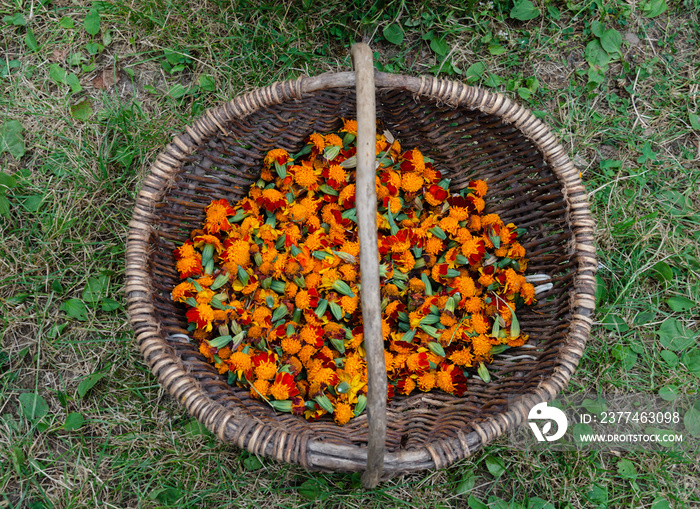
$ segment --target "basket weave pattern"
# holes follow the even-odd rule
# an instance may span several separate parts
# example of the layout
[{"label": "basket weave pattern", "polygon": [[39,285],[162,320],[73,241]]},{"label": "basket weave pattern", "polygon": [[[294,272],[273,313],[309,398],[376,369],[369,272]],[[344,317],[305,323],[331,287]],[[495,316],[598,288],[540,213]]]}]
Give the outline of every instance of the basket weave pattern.
[{"label": "basket weave pattern", "polygon": [[[580,176],[547,128],[529,112],[500,95],[448,81],[426,78],[412,78],[376,73],[377,116],[404,147],[416,147],[430,158],[455,191],[477,178],[488,181],[487,211],[528,230],[522,241],[529,257],[528,274],[549,274],[554,288],[538,295],[538,303],[517,313],[522,329],[536,348],[516,348],[498,356],[490,366],[491,383],[470,377],[467,393],[461,399],[441,392],[421,393],[396,398],[387,405],[387,434],[384,470],[387,474],[443,467],[467,456],[521,422],[534,404],[553,398],[567,384],[581,356],[591,326],[596,264],[593,245],[593,226]],[[315,469],[361,471],[366,463],[367,419],[365,414],[340,427],[330,420],[308,422],[293,415],[276,413],[266,404],[250,397],[247,390],[229,386],[188,340],[177,334],[187,334],[184,308],[170,300],[170,291],[179,281],[172,252],[203,222],[204,208],[214,199],[226,198],[233,203],[246,195],[248,187],[258,179],[264,156],[272,148],[286,148],[291,154],[302,148],[309,133],[335,131],[342,126],[340,117],[355,118],[354,74],[342,73],[279,83],[251,92],[208,112],[159,155],[143,183],[130,226],[127,253],[127,294],[131,319],[143,356],[161,383],[189,412],[225,441],[258,454]]]}]

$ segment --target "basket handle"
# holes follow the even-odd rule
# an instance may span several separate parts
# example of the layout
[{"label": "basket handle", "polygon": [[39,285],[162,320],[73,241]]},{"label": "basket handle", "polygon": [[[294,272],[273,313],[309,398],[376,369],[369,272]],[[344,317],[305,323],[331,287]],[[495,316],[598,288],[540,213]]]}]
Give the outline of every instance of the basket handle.
[{"label": "basket handle", "polygon": [[376,216],[377,212],[377,199],[375,183],[376,173],[376,112],[373,53],[369,46],[363,43],[357,43],[352,47],[351,52],[355,74],[357,113],[357,132],[356,206],[360,249],[361,289],[360,296],[364,329],[364,341],[368,373],[368,445],[366,469],[362,476],[362,485],[369,490],[379,483],[383,468],[386,433],[386,415],[387,377],[385,364],[381,317],[378,240]]}]

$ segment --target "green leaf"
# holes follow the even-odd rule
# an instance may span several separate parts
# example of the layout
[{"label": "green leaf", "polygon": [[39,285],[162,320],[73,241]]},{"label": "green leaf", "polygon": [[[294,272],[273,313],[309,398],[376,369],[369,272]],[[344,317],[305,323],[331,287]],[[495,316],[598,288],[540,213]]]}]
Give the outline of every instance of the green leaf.
[{"label": "green leaf", "polygon": [[102,311],[109,312],[119,309],[121,307],[121,303],[113,299],[109,298],[104,298],[100,304]]},{"label": "green leaf", "polygon": [[216,84],[213,78],[207,75],[202,75],[199,79],[199,83],[200,89],[209,92],[216,92]]},{"label": "green leaf", "polygon": [[89,54],[93,56],[97,55],[103,48],[103,46],[96,42],[89,42],[85,44],[85,48],[88,53]]},{"label": "green leaf", "polygon": [[668,6],[666,0],[646,0],[640,4],[641,11],[644,17],[651,18],[655,17],[661,14],[667,10]]},{"label": "green leaf", "polygon": [[500,477],[505,471],[505,466],[502,458],[490,455],[487,455],[484,460],[487,468],[491,474],[495,477]]},{"label": "green leaf", "polygon": [[683,297],[674,296],[666,300],[666,302],[673,311],[678,312],[683,312],[687,311],[691,309],[697,305],[697,303],[687,298]]},{"label": "green leaf", "polygon": [[623,318],[618,315],[614,314],[608,314],[601,320],[601,325],[605,328],[612,331],[616,331],[619,333],[623,333],[629,330],[629,327],[626,323]]},{"label": "green leaf", "polygon": [[82,380],[78,386],[78,393],[79,399],[82,399],[99,381],[108,374],[105,372],[96,372],[86,377]]},{"label": "green leaf", "polygon": [[585,60],[592,66],[604,67],[611,61],[610,57],[601,45],[599,39],[594,39],[587,44],[584,53]]},{"label": "green leaf", "polygon": [[635,316],[633,323],[636,326],[642,326],[651,322],[656,317],[656,313],[649,311],[642,311]]},{"label": "green leaf", "polygon": [[672,401],[676,399],[679,395],[678,387],[674,385],[668,385],[659,389],[658,393],[660,397],[666,401]]},{"label": "green leaf", "polygon": [[22,415],[31,421],[39,421],[48,414],[49,408],[45,399],[40,395],[36,393],[24,393],[19,396],[19,400],[21,407]]},{"label": "green leaf", "polygon": [[430,41],[430,47],[437,55],[441,56],[445,56],[448,52],[449,48],[447,42],[443,39],[439,39],[435,38]]},{"label": "green leaf", "polygon": [[615,54],[619,56],[621,52],[622,37],[620,33],[616,29],[612,28],[604,31],[600,39],[600,43],[603,49],[610,54]]},{"label": "green leaf", "polygon": [[34,51],[34,52],[38,51],[39,48],[33,31],[31,28],[27,28],[27,30],[25,38],[25,42],[30,50]]},{"label": "green leaf", "polygon": [[309,500],[313,500],[326,498],[329,495],[328,488],[326,481],[322,479],[310,479],[302,483],[298,488],[298,492],[300,496]]},{"label": "green leaf", "polygon": [[[23,127],[19,121],[15,120],[8,120],[0,126],[0,153],[5,152],[9,152],[15,159],[19,160],[25,153],[25,146],[23,138],[21,134]],[[7,185],[7,182],[14,182],[13,178],[8,176],[0,181],[0,185],[7,187],[14,187],[14,185]],[[5,174],[0,172],[0,175],[7,175]]]},{"label": "green leaf", "polygon": [[602,37],[605,30],[605,28],[604,24],[597,20],[593,20],[590,27],[591,29],[591,33],[596,37],[600,38]]},{"label": "green leaf", "polygon": [[629,370],[633,367],[636,362],[638,355],[632,351],[629,347],[621,345],[616,345],[612,347],[611,353],[613,357],[618,360],[621,361],[625,370]]},{"label": "green leaf", "polygon": [[472,491],[476,482],[476,476],[471,472],[467,473],[469,474],[465,474],[455,488],[455,495],[464,495]]},{"label": "green leaf", "polygon": [[243,460],[243,465],[246,470],[251,471],[255,471],[263,468],[263,464],[258,458],[258,457],[254,455],[250,455]]},{"label": "green leaf", "polygon": [[6,24],[11,24],[17,26],[26,26],[26,20],[22,13],[16,13],[11,16],[4,16],[2,21]]},{"label": "green leaf", "polygon": [[59,22],[59,26],[62,28],[66,29],[70,29],[74,28],[74,21],[70,18],[66,16],[63,16]]},{"label": "green leaf", "polygon": [[82,293],[82,300],[88,303],[94,303],[99,301],[107,288],[108,282],[108,276],[104,275],[100,275],[98,278],[89,278]]},{"label": "green leaf", "polygon": [[383,31],[383,35],[386,40],[392,44],[399,45],[403,42],[404,38],[404,34],[403,30],[399,24],[394,23],[384,27]]},{"label": "green leaf", "polygon": [[618,473],[621,477],[629,479],[637,477],[637,471],[635,466],[633,462],[627,459],[620,459],[617,463],[617,469]]},{"label": "green leaf", "polygon": [[489,509],[488,506],[476,498],[472,495],[470,495],[467,501],[468,506],[472,509]]},{"label": "green leaf", "polygon": [[529,0],[517,0],[514,6],[510,12],[510,17],[521,21],[525,21],[533,19],[539,16],[540,12],[538,8]]},{"label": "green leaf", "polygon": [[74,298],[68,300],[61,305],[60,309],[66,313],[70,318],[74,318],[80,321],[87,321],[87,309],[85,305],[81,300]]},{"label": "green leaf", "polygon": [[653,266],[651,270],[651,274],[658,280],[662,282],[667,281],[673,281],[673,271],[671,267],[664,261],[660,261]]},{"label": "green leaf", "polygon": [[95,9],[91,9],[86,16],[84,23],[84,27],[87,32],[93,36],[100,32],[100,16],[99,12]]},{"label": "green leaf", "polygon": [[596,504],[600,504],[607,505],[608,501],[608,492],[607,487],[602,487],[596,484],[592,484],[589,489],[588,493],[586,495],[588,499],[592,502]]},{"label": "green leaf", "polygon": [[[0,172],[0,186],[2,186],[9,189],[12,188],[16,187],[16,181],[14,177],[10,175],[3,172]],[[0,192],[4,192],[4,190],[0,190]]]},{"label": "green leaf", "polygon": [[700,374],[700,349],[696,349],[685,353],[681,359],[681,361],[691,373]]},{"label": "green leaf", "polygon": [[4,217],[8,218],[10,217],[9,212],[9,202],[4,193],[0,193],[0,215],[4,216]]},{"label": "green leaf", "polygon": [[68,415],[63,426],[64,429],[68,431],[73,431],[78,429],[83,426],[84,422],[84,418],[81,414],[77,412],[73,412]]},{"label": "green leaf", "polygon": [[660,342],[663,347],[669,350],[678,351],[684,350],[695,343],[695,335],[690,331],[679,321],[675,318],[667,318],[661,325],[657,332],[659,336]]},{"label": "green leaf", "polygon": [[481,79],[486,69],[486,65],[481,62],[476,62],[467,68],[464,75],[466,79],[469,83],[475,82]]},{"label": "green leaf", "polygon": [[700,437],[700,399],[695,404],[688,409],[685,414],[683,419],[686,430],[694,437]]},{"label": "green leaf", "polygon": [[66,84],[69,85],[73,94],[78,93],[83,90],[77,77],[74,73],[69,73],[66,77]]},{"label": "green leaf", "polygon": [[70,112],[71,116],[77,120],[84,121],[88,119],[93,115],[93,111],[90,100],[86,98],[78,103],[70,107]]},{"label": "green leaf", "polygon": [[650,509],[670,509],[670,505],[668,501],[662,497],[657,497],[652,503],[650,507]]},{"label": "green leaf", "polygon": [[533,497],[535,498],[530,498],[528,502],[527,509],[555,509],[555,506],[551,503],[545,500],[538,497]]},{"label": "green leaf", "polygon": [[178,488],[172,487],[166,487],[162,488],[155,489],[147,496],[153,501],[157,501],[161,503],[169,506],[173,504],[182,498],[182,493]]},{"label": "green leaf", "polygon": [[700,115],[693,113],[689,113],[689,121],[691,125],[692,128],[697,131],[700,131]]},{"label": "green leaf", "polygon": [[44,197],[43,195],[30,195],[25,198],[22,203],[23,207],[28,211],[32,213],[36,213],[39,209],[43,201]]},{"label": "green leaf", "polygon": [[678,366],[679,360],[678,355],[668,350],[662,350],[660,353],[661,358],[665,361],[668,366],[674,368]]},{"label": "green leaf", "polygon": [[183,96],[187,94],[187,90],[182,84],[178,83],[174,85],[169,89],[168,94],[169,95],[174,99],[179,99],[183,97]]},{"label": "green leaf", "polygon": [[62,67],[55,63],[52,63],[49,68],[49,76],[55,83],[60,84],[65,84],[66,80],[66,71]]},{"label": "green leaf", "polygon": [[19,293],[14,295],[6,300],[6,304],[14,306],[19,305],[26,301],[30,296],[30,294],[24,293]]}]

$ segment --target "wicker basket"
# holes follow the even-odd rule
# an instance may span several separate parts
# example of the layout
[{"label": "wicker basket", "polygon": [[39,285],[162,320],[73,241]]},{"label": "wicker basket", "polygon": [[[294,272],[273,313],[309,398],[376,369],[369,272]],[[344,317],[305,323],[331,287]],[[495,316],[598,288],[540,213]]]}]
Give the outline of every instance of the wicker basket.
[{"label": "wicker basket", "polygon": [[[553,398],[568,382],[582,354],[589,333],[594,302],[596,260],[593,242],[593,224],[581,179],[566,154],[545,125],[524,108],[502,96],[456,82],[375,72],[377,116],[405,147],[416,147],[428,155],[456,191],[476,177],[488,181],[487,211],[528,230],[523,242],[529,256],[528,273],[549,274],[554,287],[538,296],[538,303],[518,313],[522,330],[531,336],[527,346],[498,356],[489,367],[493,380],[487,384],[474,377],[462,399],[439,392],[397,397],[386,405],[386,435],[377,467],[384,476],[447,466],[468,456],[526,419],[530,407]],[[170,300],[170,291],[179,281],[172,253],[203,220],[205,207],[214,199],[239,200],[258,178],[265,152],[278,146],[296,153],[310,133],[339,130],[342,119],[356,116],[355,73],[345,72],[283,82],[250,92],[208,112],[180,135],[156,158],[138,196],[127,240],[126,285],[130,317],[140,349],[158,380],[188,411],[221,439],[253,453],[317,470],[360,471],[368,466],[368,417],[365,413],[339,428],[331,419],[309,422],[290,414],[280,414],[242,389],[229,386],[183,334],[188,334],[184,308]]]}]

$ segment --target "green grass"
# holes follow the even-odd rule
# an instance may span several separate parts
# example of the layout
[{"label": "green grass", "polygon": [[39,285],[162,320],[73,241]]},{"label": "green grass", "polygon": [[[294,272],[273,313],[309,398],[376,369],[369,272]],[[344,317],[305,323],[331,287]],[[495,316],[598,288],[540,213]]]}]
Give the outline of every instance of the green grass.
[{"label": "green grass", "polygon": [[[361,489],[358,475],[320,474],[249,455],[210,436],[162,391],[135,348],[123,297],[125,239],[134,199],[151,161],[169,140],[211,106],[273,81],[348,69],[350,44],[364,37],[376,51],[377,68],[388,72],[437,75],[486,87],[525,104],[553,130],[582,174],[597,224],[600,287],[596,326],[568,391],[604,391],[654,394],[671,389],[698,401],[698,317],[700,313],[700,80],[698,69],[700,26],[698,0],[625,2],[621,0],[514,2],[357,2],[155,2],[0,2],[0,135],[14,148],[1,151],[0,215],[0,507],[484,507],[672,507],[696,507],[700,502],[697,455],[666,452],[528,452],[510,449],[505,437],[449,469],[397,477],[368,492]],[[681,348],[658,333],[671,325],[696,341]],[[104,68],[116,65],[119,79],[112,84]],[[19,135],[6,129],[11,120],[23,126]],[[637,474],[629,476],[625,459],[632,463]]]}]

